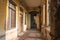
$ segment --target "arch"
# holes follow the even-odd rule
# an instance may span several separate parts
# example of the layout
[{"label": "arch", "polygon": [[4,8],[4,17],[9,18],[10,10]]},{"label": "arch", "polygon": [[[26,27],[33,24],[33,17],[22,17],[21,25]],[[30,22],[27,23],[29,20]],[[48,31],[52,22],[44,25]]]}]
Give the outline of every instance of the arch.
[{"label": "arch", "polygon": [[37,29],[36,17],[39,12],[35,11],[32,11],[28,13],[31,15],[30,21],[31,19],[30,23],[31,22],[30,26],[31,24],[31,29]]}]

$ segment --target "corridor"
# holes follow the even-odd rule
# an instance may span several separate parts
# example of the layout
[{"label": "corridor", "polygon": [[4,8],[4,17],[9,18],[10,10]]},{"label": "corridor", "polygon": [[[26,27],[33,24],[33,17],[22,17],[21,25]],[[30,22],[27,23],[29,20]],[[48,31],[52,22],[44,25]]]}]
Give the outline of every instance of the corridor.
[{"label": "corridor", "polygon": [[33,29],[31,30],[27,30],[27,32],[21,36],[18,36],[18,39],[21,40],[43,40],[43,39],[40,32],[37,30]]},{"label": "corridor", "polygon": [[0,40],[60,40],[60,0],[0,0]]}]

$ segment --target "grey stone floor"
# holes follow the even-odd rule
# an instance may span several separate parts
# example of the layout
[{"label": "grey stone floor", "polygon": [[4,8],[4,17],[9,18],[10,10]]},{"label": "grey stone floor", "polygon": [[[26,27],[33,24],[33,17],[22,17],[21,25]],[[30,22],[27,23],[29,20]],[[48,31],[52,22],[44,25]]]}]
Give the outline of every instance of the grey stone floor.
[{"label": "grey stone floor", "polygon": [[43,40],[42,36],[41,38],[41,33],[39,31],[35,30],[29,30],[23,35],[18,37],[19,39],[20,40]]}]

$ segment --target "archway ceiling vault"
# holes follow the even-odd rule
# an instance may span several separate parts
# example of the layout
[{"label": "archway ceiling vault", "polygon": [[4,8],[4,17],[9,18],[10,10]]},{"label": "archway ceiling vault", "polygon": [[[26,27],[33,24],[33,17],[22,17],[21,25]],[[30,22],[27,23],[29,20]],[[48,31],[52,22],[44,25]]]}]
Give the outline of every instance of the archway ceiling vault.
[{"label": "archway ceiling vault", "polygon": [[23,6],[24,5],[26,7],[27,11],[29,11],[33,9],[34,10],[39,10],[39,8],[43,3],[45,0],[20,0]]},{"label": "archway ceiling vault", "polygon": [[40,6],[41,2],[41,0],[24,0],[25,4],[29,7],[36,7]]}]

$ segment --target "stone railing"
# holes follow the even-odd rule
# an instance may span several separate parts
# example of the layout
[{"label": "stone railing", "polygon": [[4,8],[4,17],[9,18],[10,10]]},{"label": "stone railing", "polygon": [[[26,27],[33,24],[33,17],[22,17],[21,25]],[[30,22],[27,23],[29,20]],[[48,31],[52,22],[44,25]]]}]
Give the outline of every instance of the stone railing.
[{"label": "stone railing", "polygon": [[50,31],[50,26],[46,26],[48,27],[42,27],[42,30],[41,30],[43,38],[45,39],[43,40],[51,40]]}]

